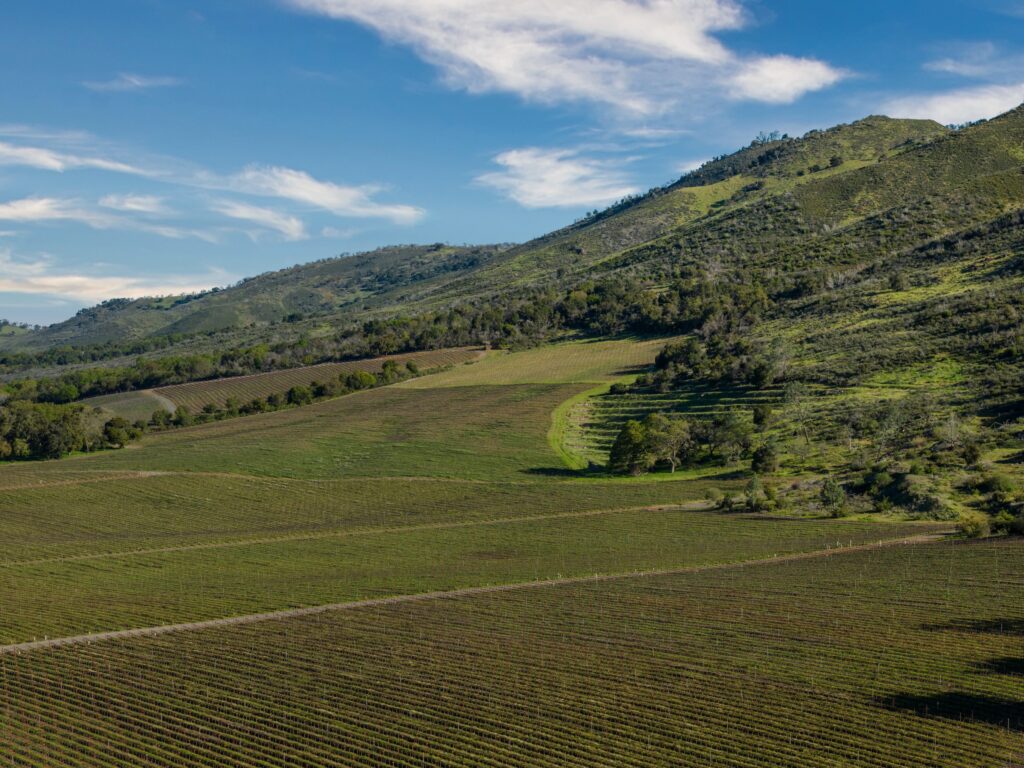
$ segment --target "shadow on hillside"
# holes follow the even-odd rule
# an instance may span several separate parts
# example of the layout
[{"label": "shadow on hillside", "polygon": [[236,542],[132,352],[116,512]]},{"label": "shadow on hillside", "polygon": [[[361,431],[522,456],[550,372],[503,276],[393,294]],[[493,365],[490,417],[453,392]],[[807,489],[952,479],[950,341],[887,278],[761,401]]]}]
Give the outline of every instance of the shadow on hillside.
[{"label": "shadow on hillside", "polygon": [[[992,660],[979,664],[980,670],[995,674],[1019,677],[1024,677],[1024,658],[1006,657]],[[1024,707],[1024,703],[1020,706]]]},{"label": "shadow on hillside", "polygon": [[998,463],[1003,464],[1012,464],[1017,465],[1024,464],[1024,451],[1022,451],[1017,453],[1000,460]]},{"label": "shadow on hillside", "polygon": [[1017,732],[1024,732],[1024,707],[1023,702],[963,692],[955,692],[927,695],[902,694],[890,697],[877,697],[875,703],[892,710],[909,711],[923,717],[938,718],[946,720],[984,723]]},{"label": "shadow on hillside", "polygon": [[966,620],[953,621],[943,624],[933,624],[923,625],[921,629],[936,631],[957,631],[1014,636],[1024,636],[1024,619],[1014,618],[1010,619]]},{"label": "shadow on hillside", "polygon": [[536,476],[562,478],[570,478],[593,477],[599,476],[605,473],[602,467],[600,472],[592,469],[575,470],[563,467],[537,467],[521,470],[525,474]]}]

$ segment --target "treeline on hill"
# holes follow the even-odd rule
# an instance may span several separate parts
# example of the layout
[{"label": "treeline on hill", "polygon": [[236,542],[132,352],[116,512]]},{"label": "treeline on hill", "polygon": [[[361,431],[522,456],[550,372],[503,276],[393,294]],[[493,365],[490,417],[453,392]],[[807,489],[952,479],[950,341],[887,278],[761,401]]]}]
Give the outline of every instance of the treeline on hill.
[{"label": "treeline on hill", "polygon": [[384,362],[381,372],[374,374],[364,371],[350,372],[331,380],[292,387],[286,392],[276,393],[244,403],[229,398],[223,409],[210,405],[195,415],[181,405],[172,413],[163,409],[156,410],[148,421],[130,421],[118,416],[102,421],[95,418],[102,411],[77,404],[34,403],[23,400],[11,400],[0,404],[0,461],[57,459],[74,452],[89,452],[122,447],[139,438],[149,430],[162,430],[310,404],[314,402],[395,383],[424,373],[412,361],[402,366],[391,360]]},{"label": "treeline on hill", "polygon": [[17,380],[4,385],[9,399],[62,404],[100,395],[333,362],[452,347],[488,344],[497,347],[526,347],[569,332],[597,335],[680,333],[699,327],[738,327],[761,316],[771,303],[762,287],[750,283],[706,282],[692,276],[680,276],[656,294],[638,280],[614,277],[565,290],[526,290],[471,305],[462,305],[432,313],[352,324],[331,335],[227,350],[219,353],[168,356],[139,359],[129,366],[85,368],[49,378]]}]

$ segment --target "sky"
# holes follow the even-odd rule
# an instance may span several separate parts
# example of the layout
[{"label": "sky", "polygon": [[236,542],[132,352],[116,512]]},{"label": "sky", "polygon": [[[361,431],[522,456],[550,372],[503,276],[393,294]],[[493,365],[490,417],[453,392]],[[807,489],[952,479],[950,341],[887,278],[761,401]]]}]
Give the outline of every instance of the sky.
[{"label": "sky", "polygon": [[950,125],[996,116],[1024,101],[1024,0],[542,0],[42,0],[5,0],[0,6],[0,318],[35,324],[55,323],[107,298],[184,293],[225,285],[264,271],[395,243],[519,243],[569,223],[587,212],[670,181],[714,156],[736,150],[764,130],[796,135],[875,114],[934,119]]}]

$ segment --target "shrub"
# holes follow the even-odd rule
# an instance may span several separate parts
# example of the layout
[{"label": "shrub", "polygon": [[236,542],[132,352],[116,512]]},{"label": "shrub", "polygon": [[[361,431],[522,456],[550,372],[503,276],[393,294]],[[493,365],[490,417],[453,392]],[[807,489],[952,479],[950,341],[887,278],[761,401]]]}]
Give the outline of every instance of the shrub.
[{"label": "shrub", "polygon": [[842,485],[832,477],[827,477],[823,484],[820,495],[821,502],[826,510],[833,517],[842,517],[845,513],[847,499],[846,493]]},{"label": "shrub", "polygon": [[991,531],[990,521],[988,516],[978,512],[970,511],[961,514],[957,528],[958,532],[965,537],[974,539],[979,538],[983,538],[989,535]]}]

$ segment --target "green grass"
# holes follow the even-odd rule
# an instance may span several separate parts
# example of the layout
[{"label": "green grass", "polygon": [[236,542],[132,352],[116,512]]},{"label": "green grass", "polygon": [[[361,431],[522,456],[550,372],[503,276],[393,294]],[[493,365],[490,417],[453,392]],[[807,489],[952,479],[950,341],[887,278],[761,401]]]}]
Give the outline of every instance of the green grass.
[{"label": "green grass", "polygon": [[624,339],[573,341],[547,345],[519,352],[492,352],[483,361],[467,370],[457,368],[437,375],[404,383],[400,387],[414,389],[492,385],[543,384],[582,384],[607,382],[638,373],[652,365],[657,354],[671,339]]},{"label": "green grass", "polygon": [[0,657],[0,730],[13,763],[29,765],[107,766],[276,765],[281,757],[309,765],[676,766],[683,768],[972,768],[1015,765],[1024,753],[1024,701],[1020,681],[1024,547],[1018,542],[910,547],[763,567],[556,587],[355,610],[313,617]]}]

